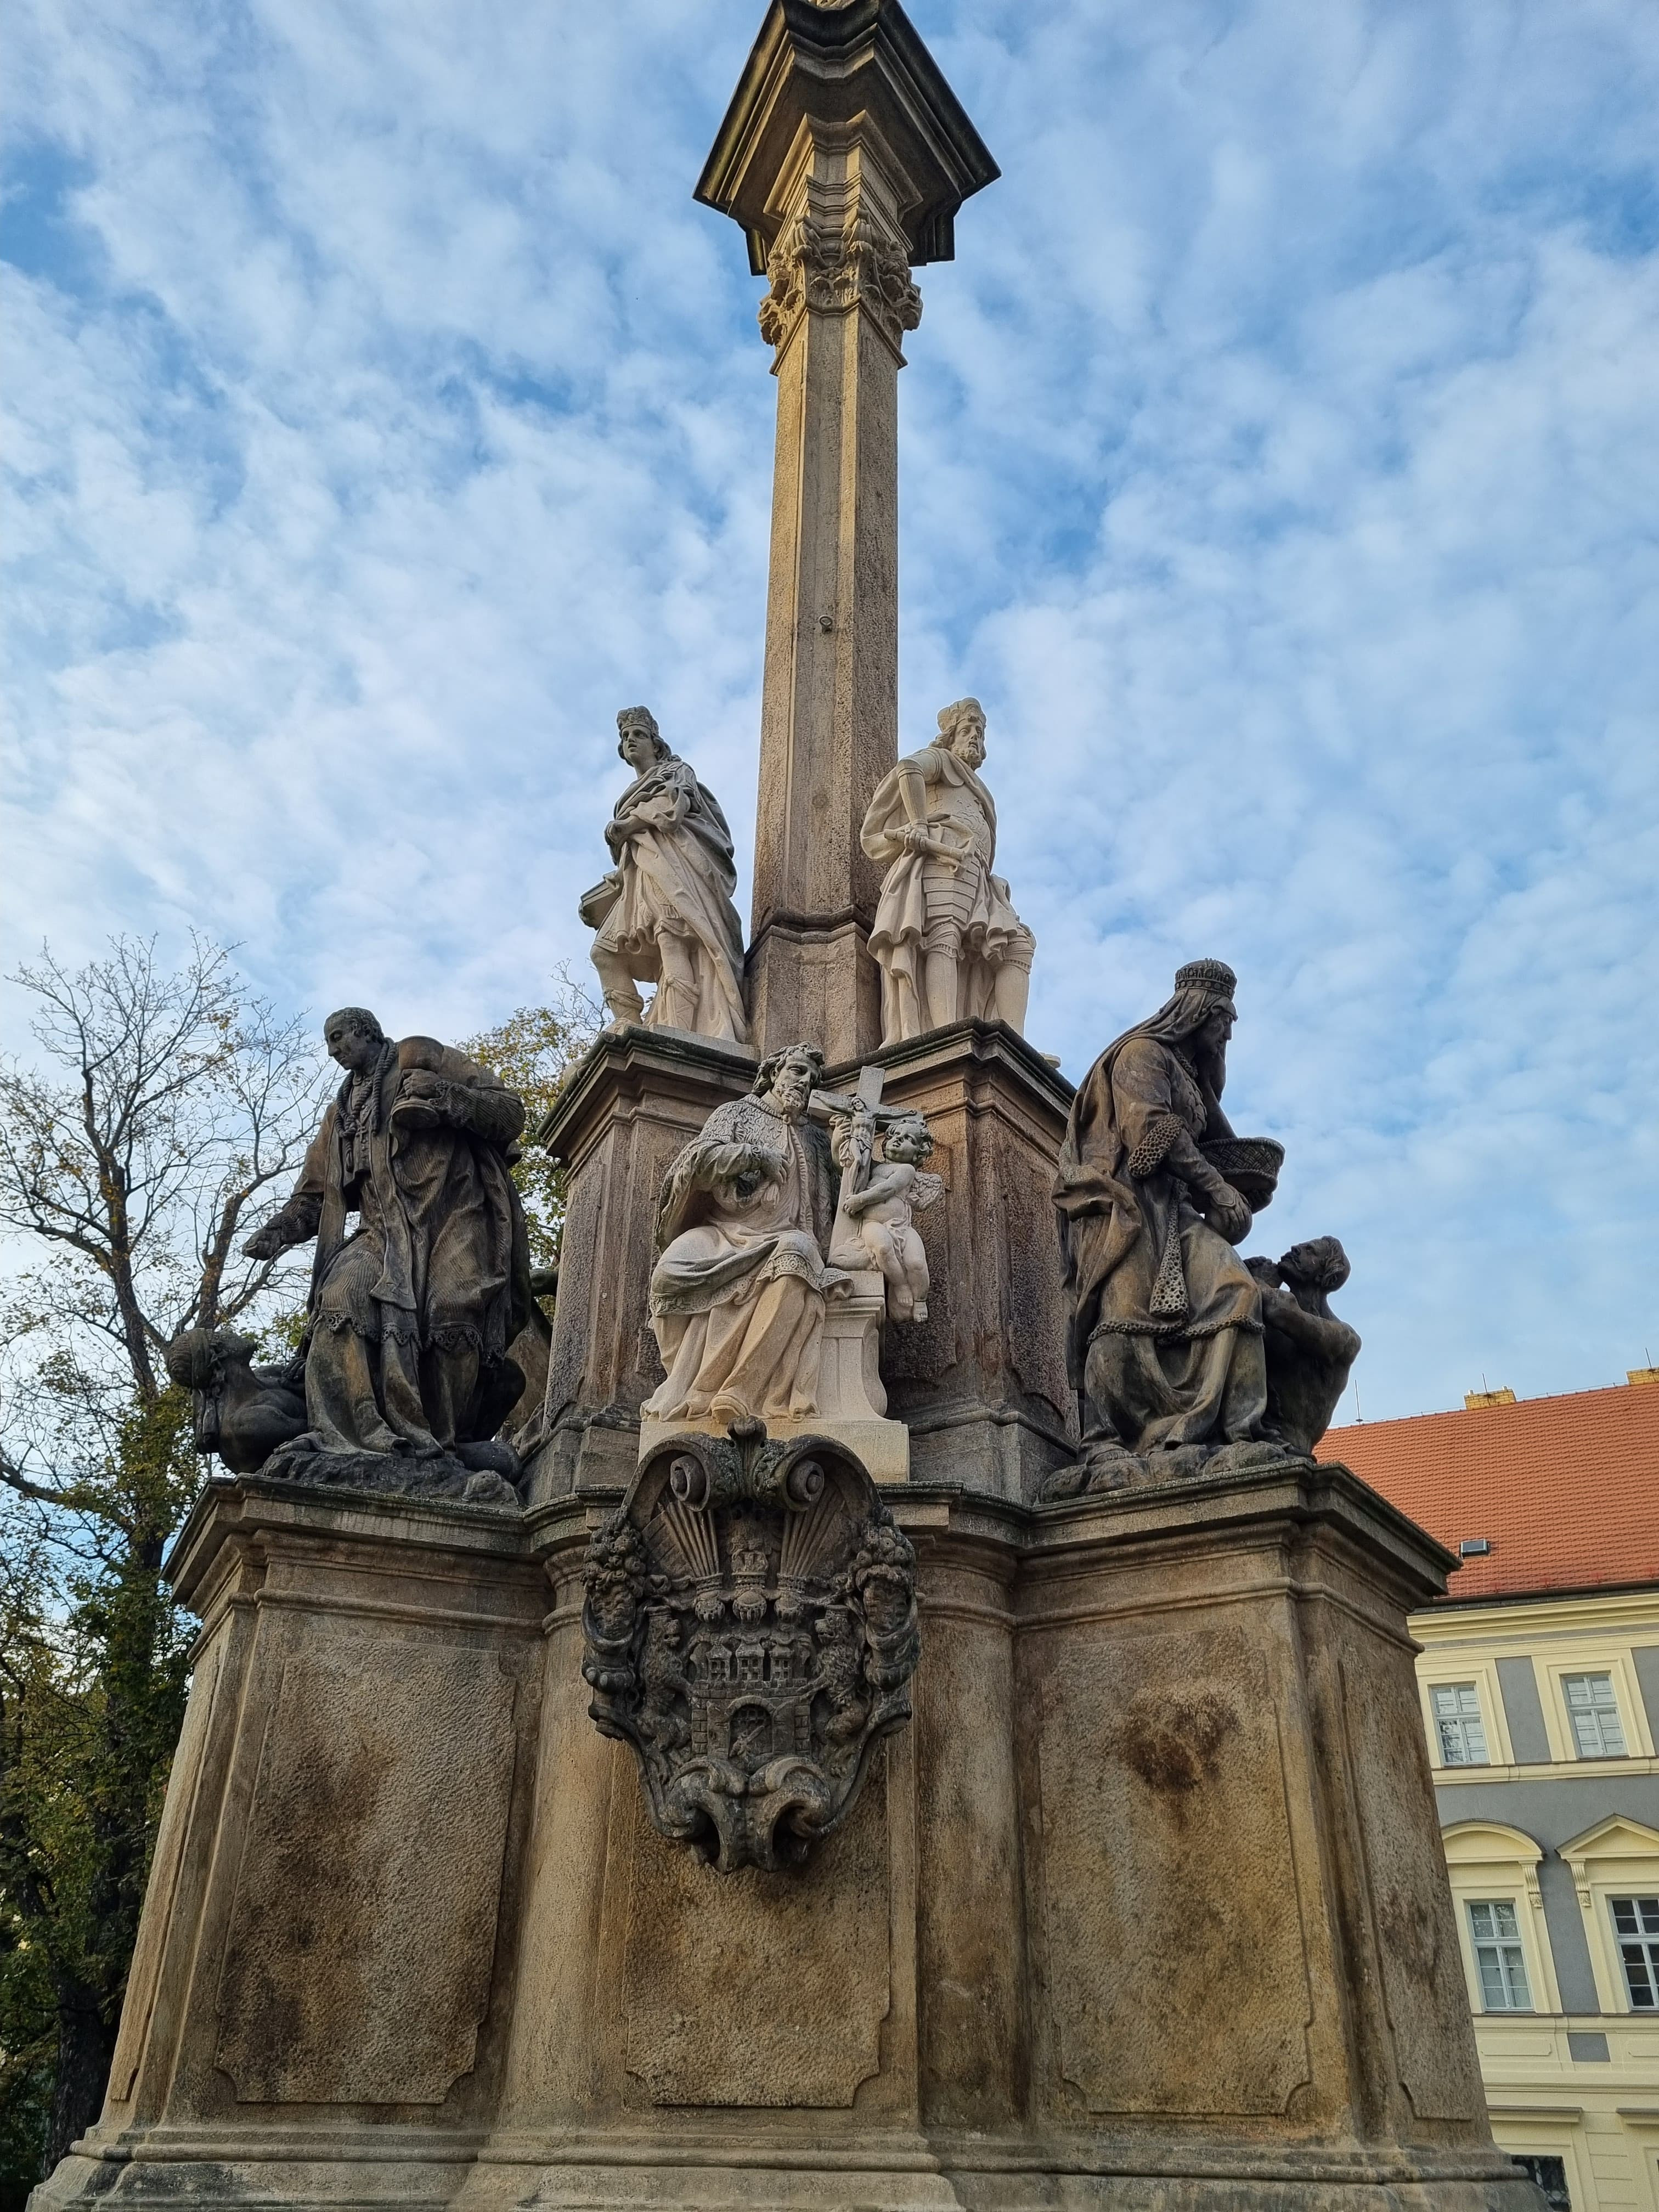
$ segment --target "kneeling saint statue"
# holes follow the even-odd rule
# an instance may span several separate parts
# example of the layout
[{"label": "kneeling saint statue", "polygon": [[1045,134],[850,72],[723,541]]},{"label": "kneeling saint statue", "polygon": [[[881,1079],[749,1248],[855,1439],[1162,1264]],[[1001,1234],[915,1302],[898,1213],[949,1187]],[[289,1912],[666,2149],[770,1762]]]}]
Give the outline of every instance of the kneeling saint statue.
[{"label": "kneeling saint statue", "polygon": [[445,1459],[510,1474],[513,1455],[490,1440],[523,1390],[524,1376],[507,1350],[528,1317],[531,1299],[528,1248],[521,1204],[508,1170],[509,1153],[525,1123],[520,1098],[472,1059],[425,1036],[391,1041],[367,1009],[342,1008],[324,1024],[328,1051],[345,1073],[288,1202],[247,1241],[246,1251],[258,1259],[316,1238],[304,1357],[306,1431],[282,1452]]},{"label": "kneeling saint statue", "polygon": [[827,1265],[823,1254],[835,1212],[835,1174],[827,1137],[805,1119],[811,1095],[823,1073],[823,1055],[811,1047],[794,1044],[761,1063],[751,1095],[719,1106],[669,1171],[658,1217],[659,1255],[650,1282],[649,1312],[668,1375],[641,1410],[657,1420],[799,1419],[815,1413],[826,1298],[848,1289],[848,1275]]}]

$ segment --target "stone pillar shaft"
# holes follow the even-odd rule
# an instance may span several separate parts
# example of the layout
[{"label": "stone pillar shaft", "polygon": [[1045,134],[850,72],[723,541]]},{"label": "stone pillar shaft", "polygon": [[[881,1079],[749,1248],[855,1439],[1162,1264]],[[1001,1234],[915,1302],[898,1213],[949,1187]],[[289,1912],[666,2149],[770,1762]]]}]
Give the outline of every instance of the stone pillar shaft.
[{"label": "stone pillar shaft", "polygon": [[763,337],[775,349],[778,416],[748,1000],[751,1039],[763,1053],[805,1037],[836,1061],[864,1058],[879,1044],[879,980],[866,948],[879,890],[879,873],[861,853],[858,832],[874,787],[897,759],[897,380],[902,336],[921,317],[912,267],[952,257],[954,216],[965,198],[997,176],[996,166],[896,0],[773,0],[696,191],[745,230],[752,271],[770,280],[759,314]]},{"label": "stone pillar shaft", "polygon": [[896,759],[897,575],[896,383],[901,333],[921,313],[894,208],[895,191],[874,148],[857,131],[831,127],[804,131],[797,167],[782,186],[779,237],[768,262],[772,287],[762,308],[763,331],[777,347],[778,408],[750,976],[753,1032],[763,1052],[801,1036],[822,1041],[830,1058],[858,1058],[879,1043],[879,980],[865,948],[879,890],[879,871],[861,853],[858,833],[871,792]]}]

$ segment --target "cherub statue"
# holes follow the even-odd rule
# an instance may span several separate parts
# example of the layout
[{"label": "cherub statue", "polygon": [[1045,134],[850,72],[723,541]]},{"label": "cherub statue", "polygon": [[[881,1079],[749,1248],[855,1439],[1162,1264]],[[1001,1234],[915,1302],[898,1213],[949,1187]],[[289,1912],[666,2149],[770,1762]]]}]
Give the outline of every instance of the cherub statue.
[{"label": "cherub statue", "polygon": [[844,1176],[830,1255],[830,1265],[848,1268],[878,1267],[887,1283],[887,1316],[892,1322],[927,1322],[930,1276],[925,1245],[913,1224],[913,1212],[933,1204],[943,1190],[942,1177],[921,1165],[933,1152],[933,1136],[921,1115],[908,1115],[890,1124],[879,1138],[856,1115],[836,1144]]}]

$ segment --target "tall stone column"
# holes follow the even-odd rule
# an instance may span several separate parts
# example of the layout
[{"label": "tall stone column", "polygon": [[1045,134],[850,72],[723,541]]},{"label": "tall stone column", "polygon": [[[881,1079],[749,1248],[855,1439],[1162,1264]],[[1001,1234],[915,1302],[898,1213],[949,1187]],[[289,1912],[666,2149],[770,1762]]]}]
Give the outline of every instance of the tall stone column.
[{"label": "tall stone column", "polygon": [[896,0],[774,0],[696,193],[745,228],[752,270],[770,281],[759,315],[779,388],[749,988],[752,1037],[763,1053],[799,1037],[820,1044],[832,1061],[864,1056],[880,1044],[878,979],[866,947],[879,890],[879,871],[862,855],[858,833],[871,793],[897,757],[897,380],[902,337],[921,319],[913,267],[953,254],[952,217],[963,199],[1000,172]]}]

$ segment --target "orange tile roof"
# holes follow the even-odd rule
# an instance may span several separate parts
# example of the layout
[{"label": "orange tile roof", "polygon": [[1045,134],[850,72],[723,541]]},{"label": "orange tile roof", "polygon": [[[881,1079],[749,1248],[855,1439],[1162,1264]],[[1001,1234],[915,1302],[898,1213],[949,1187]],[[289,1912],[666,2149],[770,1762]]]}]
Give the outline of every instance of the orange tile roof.
[{"label": "orange tile roof", "polygon": [[1464,1539],[1486,1537],[1493,1547],[1489,1556],[1466,1560],[1449,1584],[1450,1601],[1659,1583],[1659,1384],[1601,1389],[1349,1426],[1329,1431],[1317,1449],[1321,1461],[1340,1461],[1455,1552]]}]

